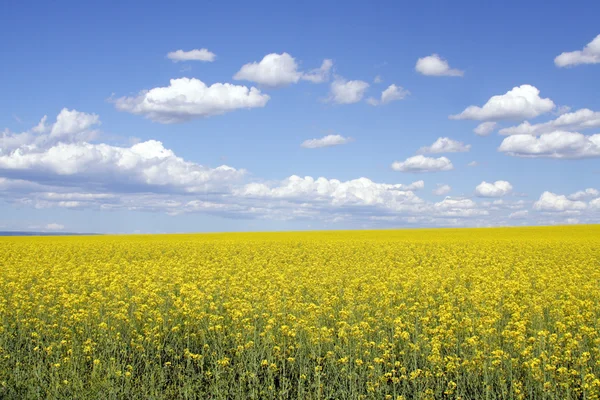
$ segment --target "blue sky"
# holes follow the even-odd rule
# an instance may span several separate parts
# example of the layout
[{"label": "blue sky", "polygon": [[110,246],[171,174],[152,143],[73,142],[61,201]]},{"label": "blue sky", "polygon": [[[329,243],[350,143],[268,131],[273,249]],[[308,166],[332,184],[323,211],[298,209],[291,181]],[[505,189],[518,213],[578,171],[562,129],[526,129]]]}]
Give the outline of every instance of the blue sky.
[{"label": "blue sky", "polygon": [[516,2],[422,2],[418,4],[346,2],[343,8],[332,2],[181,2],[149,5],[145,3],[13,2],[3,5],[0,17],[2,63],[0,107],[0,230],[56,230],[80,232],[165,232],[514,225],[600,222],[600,33],[597,22],[600,4],[592,1],[578,3]]}]

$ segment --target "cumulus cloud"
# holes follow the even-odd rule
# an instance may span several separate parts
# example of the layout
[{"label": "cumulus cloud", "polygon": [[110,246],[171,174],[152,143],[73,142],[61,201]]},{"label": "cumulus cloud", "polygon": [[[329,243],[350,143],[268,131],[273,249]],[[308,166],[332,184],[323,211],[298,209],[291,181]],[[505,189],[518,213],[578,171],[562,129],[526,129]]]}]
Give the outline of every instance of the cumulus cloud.
[{"label": "cumulus cloud", "polygon": [[[149,140],[129,145],[115,145],[85,141],[91,132],[98,132],[97,139],[102,138],[99,116],[74,110],[62,111],[53,123],[47,118],[26,132],[18,133],[4,132],[0,138],[0,199],[3,203],[42,209],[90,209],[103,211],[124,210],[165,213],[172,215],[187,213],[202,213],[231,218],[308,219],[331,222],[346,220],[374,226],[395,226],[407,224],[454,226],[506,224],[510,213],[523,208],[523,202],[489,201],[449,197],[437,202],[423,200],[416,194],[426,186],[422,180],[407,184],[375,182],[365,178],[342,181],[334,179],[292,176],[281,181],[264,182],[250,176],[244,170],[225,166],[212,168],[181,158],[158,141]],[[593,188],[571,194],[567,201],[581,203],[590,211],[586,213],[576,207],[559,213],[560,217],[576,215],[583,222],[593,221],[596,207],[600,208],[600,199],[594,199]],[[450,160],[443,158],[430,158],[419,155],[408,159],[396,168],[405,171],[447,170],[453,168]],[[533,216],[536,223],[555,215],[543,211]],[[433,191],[441,196],[448,194],[449,186],[440,184]],[[592,198],[588,204],[580,200]]]},{"label": "cumulus cloud", "polygon": [[65,178],[70,177],[92,179],[107,186],[119,184],[135,184],[149,186],[178,187],[186,191],[200,191],[208,184],[241,177],[244,172],[224,165],[213,169],[183,160],[154,139],[128,147],[118,147],[105,144],[75,143],[59,143],[47,149],[31,150],[22,147],[10,153],[0,156],[0,171],[11,172],[15,175],[25,176],[29,172],[35,171],[36,175],[49,178],[61,176]]},{"label": "cumulus cloud", "polygon": [[[367,220],[386,216],[401,217],[436,215],[441,218],[469,218],[473,213],[456,212],[454,207],[438,207],[419,198],[414,192],[425,187],[423,180],[407,184],[377,183],[365,178],[342,181],[333,179],[292,176],[277,183],[246,182],[244,171],[225,166],[209,168],[178,157],[158,141],[150,140],[123,147],[100,143],[91,143],[79,140],[78,129],[66,130],[74,134],[55,142],[40,139],[51,137],[52,124],[41,133],[27,132],[29,141],[11,150],[1,147],[0,162],[0,201],[43,209],[57,208],[70,209],[121,210],[159,212],[175,215],[183,213],[203,213],[236,218],[264,218],[287,219],[310,218],[330,221],[348,218]],[[96,120],[94,124],[83,124],[91,130],[101,121]],[[9,140],[15,135],[4,134]],[[62,114],[76,116],[75,112]]]},{"label": "cumulus cloud", "polygon": [[46,124],[47,120],[47,116],[43,117],[38,125],[27,131],[20,133],[13,133],[9,131],[3,132],[0,136],[0,155],[6,154],[20,147],[35,148],[46,147],[59,142],[71,143],[72,142],[93,140],[99,134],[95,128],[101,124],[98,115],[63,108],[56,118],[56,122],[49,126]]},{"label": "cumulus cloud", "polygon": [[600,196],[600,191],[597,190],[593,188],[587,188],[587,189],[580,191],[574,193],[568,196],[568,199],[577,201],[578,200],[585,200],[593,198]]},{"label": "cumulus cloud", "polygon": [[331,84],[330,89],[330,94],[328,100],[334,103],[341,104],[350,104],[360,102],[370,85],[366,82],[359,80],[352,80],[348,81],[341,77],[337,77]]},{"label": "cumulus cloud", "polygon": [[329,59],[325,59],[322,64],[320,68],[314,69],[306,73],[302,74],[302,79],[309,81],[313,83],[322,83],[328,81],[330,77],[331,70],[333,66],[333,61]]},{"label": "cumulus cloud", "polygon": [[587,206],[585,202],[579,201],[569,200],[566,196],[562,195],[558,195],[548,191],[543,192],[538,201],[534,203],[533,207],[535,210],[544,211],[555,212],[570,211],[581,210],[586,209]]},{"label": "cumulus cloud", "polygon": [[416,71],[424,75],[431,76],[448,76],[461,77],[464,75],[464,71],[450,68],[450,67],[447,61],[436,54],[432,54],[432,55],[421,58],[418,59],[415,68]]},{"label": "cumulus cloud", "polygon": [[509,214],[508,218],[509,217],[511,219],[523,219],[527,218],[529,214],[528,210],[520,210]]},{"label": "cumulus cloud", "polygon": [[504,128],[498,132],[503,135],[516,135],[520,134],[539,135],[545,133],[549,133],[557,130],[572,131],[578,131],[587,129],[600,128],[600,112],[595,112],[589,109],[581,109],[574,112],[565,113],[553,120],[544,123],[532,124],[526,121],[516,126]]},{"label": "cumulus cloud", "polygon": [[600,34],[599,34],[581,50],[567,52],[563,52],[555,58],[554,62],[557,67],[570,67],[582,64],[596,64],[600,63]]},{"label": "cumulus cloud", "polygon": [[270,215],[276,214],[280,217],[287,218],[317,218],[331,221],[348,220],[362,220],[366,222],[379,221],[395,221],[400,218],[416,215],[422,216],[441,215],[442,212],[434,208],[433,204],[425,202],[413,192],[424,187],[423,181],[418,181],[408,185],[377,183],[365,178],[361,178],[348,181],[341,181],[333,179],[292,176],[282,181],[274,183],[251,183],[235,191],[234,196],[242,201],[256,202],[260,207],[269,209]]},{"label": "cumulus cloud", "polygon": [[475,190],[477,195],[481,197],[501,197],[506,195],[512,191],[513,187],[509,182],[500,180],[490,183],[483,181],[477,186]]},{"label": "cumulus cloud", "polygon": [[166,87],[159,87],[140,92],[138,96],[128,97],[122,97],[115,100],[115,105],[118,110],[144,116],[156,122],[165,123],[178,123],[197,118],[219,115],[239,109],[261,108],[265,106],[270,97],[262,93],[259,89],[225,83],[215,83],[209,86],[195,78],[170,79],[170,85]]},{"label": "cumulus cloud", "polygon": [[393,101],[402,100],[411,93],[398,85],[392,84],[381,93],[381,97],[379,100],[372,97],[366,100],[368,103],[374,106],[387,104]]},{"label": "cumulus cloud", "polygon": [[[83,184],[87,183],[96,187],[141,186],[150,192],[152,187],[188,192],[199,191],[240,178],[246,172],[225,165],[215,168],[210,168],[184,160],[163,146],[161,142],[153,140],[137,143],[129,147],[119,147],[103,143],[97,144],[87,142],[81,139],[88,136],[85,131],[100,123],[97,116],[76,111],[62,110],[49,133],[37,134],[28,132],[5,136],[0,144],[0,173],[17,179],[22,178],[35,179],[41,182],[60,180],[59,181]],[[19,138],[19,143],[12,139]]]},{"label": "cumulus cloud", "polygon": [[520,85],[522,86],[516,87],[504,94],[491,97],[482,107],[474,106],[467,107],[462,113],[455,115],[451,115],[450,119],[488,120],[492,121],[505,120],[521,120],[529,118],[533,118],[550,111],[556,106],[550,98],[542,98],[539,96],[540,92],[537,88],[531,85]]},{"label": "cumulus cloud", "polygon": [[445,153],[458,152],[468,152],[472,145],[466,145],[461,142],[453,140],[449,138],[445,137],[440,137],[430,146],[423,147],[418,150],[417,154]]},{"label": "cumulus cloud", "polygon": [[[99,116],[95,114],[89,114],[64,108],[58,115],[55,123],[52,127],[50,133],[50,137],[72,137],[76,135],[89,130],[93,126],[100,124]],[[35,128],[39,129],[39,125]]]},{"label": "cumulus cloud", "polygon": [[334,179],[319,178],[315,179],[309,176],[303,178],[294,175],[274,186],[262,183],[249,183],[234,193],[240,196],[258,198],[269,198],[295,200],[302,202],[309,201],[324,201],[329,202],[333,205],[378,205],[392,209],[403,205],[424,202],[412,192],[425,186],[422,180],[409,185],[376,183],[366,178],[361,178],[344,182]]},{"label": "cumulus cloud", "polygon": [[431,192],[435,195],[436,195],[440,196],[448,194],[451,190],[451,186],[450,186],[446,184],[438,184],[436,188]]},{"label": "cumulus cloud", "polygon": [[237,80],[245,80],[272,87],[276,87],[283,86],[298,82],[301,78],[301,74],[298,70],[298,65],[295,60],[290,54],[286,53],[278,54],[272,53],[267,55],[259,62],[254,62],[246,64],[232,77]]},{"label": "cumulus cloud", "polygon": [[471,167],[475,167],[479,165],[480,164],[476,161],[472,161],[468,163],[467,166]]},{"label": "cumulus cloud", "polygon": [[435,204],[438,208],[442,209],[459,208],[468,209],[477,207],[477,204],[473,200],[464,198],[453,198],[448,196],[442,201]]},{"label": "cumulus cloud", "polygon": [[328,80],[333,63],[330,59],[324,60],[320,68],[314,69],[306,73],[299,70],[299,66],[294,57],[285,52],[281,54],[273,53],[267,55],[259,62],[254,62],[243,65],[233,78],[237,80],[244,80],[254,82],[269,87],[280,87],[296,83],[303,79],[315,83],[321,83]]},{"label": "cumulus cloud", "polygon": [[376,75],[373,81],[376,84],[382,83],[383,81],[382,77],[380,75]]},{"label": "cumulus cloud", "polygon": [[449,217],[468,217],[488,215],[489,211],[480,209],[477,204],[473,200],[464,198],[458,198],[446,197],[443,201],[435,203],[433,207],[434,212],[439,215]]},{"label": "cumulus cloud", "polygon": [[550,133],[545,133],[538,137],[529,135],[513,135],[504,139],[498,149],[500,151],[512,156],[568,159],[575,159],[596,157],[600,157],[600,134],[588,136],[574,132],[557,131]]},{"label": "cumulus cloud", "polygon": [[[70,209],[121,210],[164,212],[173,215],[184,213],[203,213],[238,218],[274,218],[281,219],[314,218],[325,220],[341,218],[367,218],[388,213],[399,214],[426,213],[430,206],[413,193],[425,187],[422,179],[409,185],[377,183],[365,178],[343,181],[332,179],[293,176],[276,184],[244,181],[245,171],[226,166],[210,168],[178,157],[158,141],[150,140],[123,147],[100,143],[90,143],[79,139],[82,128],[93,130],[101,122],[96,118],[85,118],[73,110],[61,116],[70,116],[75,121],[93,121],[81,125],[60,123],[54,132],[68,132],[57,140],[50,140],[53,124],[36,133],[32,130],[19,134],[4,133],[3,139],[12,143],[14,148],[0,147],[0,201],[42,209],[59,208]],[[15,144],[14,136],[19,136],[20,144]]]},{"label": "cumulus cloud", "polygon": [[512,210],[525,208],[526,204],[525,200],[511,201],[507,201],[503,199],[496,199],[492,201],[485,201],[481,203],[481,205],[487,207],[491,210],[508,209]]},{"label": "cumulus cloud", "polygon": [[392,165],[392,169],[396,171],[405,172],[426,172],[447,171],[453,169],[453,164],[448,158],[444,157],[436,158],[426,157],[422,155],[419,155],[407,158],[404,162],[395,161]]},{"label": "cumulus cloud", "polygon": [[318,139],[311,139],[304,141],[301,145],[301,147],[310,149],[317,148],[327,147],[346,144],[352,141],[352,138],[342,136],[338,134],[331,134]]},{"label": "cumulus cloud", "polygon": [[212,62],[216,59],[216,55],[205,48],[200,49],[195,49],[188,51],[178,50],[171,52],[167,53],[167,58],[171,59],[173,62],[188,61],[195,61]]},{"label": "cumulus cloud", "polygon": [[489,122],[484,122],[480,124],[474,129],[474,133],[475,133],[480,136],[486,136],[493,132],[495,129],[497,125],[497,123],[492,121],[487,121]]}]

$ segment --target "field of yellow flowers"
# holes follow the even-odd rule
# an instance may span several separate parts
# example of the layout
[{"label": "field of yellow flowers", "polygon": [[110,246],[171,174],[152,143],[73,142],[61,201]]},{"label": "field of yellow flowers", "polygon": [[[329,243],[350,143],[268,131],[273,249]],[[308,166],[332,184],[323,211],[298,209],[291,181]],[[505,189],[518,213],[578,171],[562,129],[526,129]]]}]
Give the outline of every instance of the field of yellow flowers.
[{"label": "field of yellow flowers", "polygon": [[483,398],[596,399],[600,392],[600,226],[562,227],[182,235],[0,238],[0,398],[195,399],[398,399]]}]

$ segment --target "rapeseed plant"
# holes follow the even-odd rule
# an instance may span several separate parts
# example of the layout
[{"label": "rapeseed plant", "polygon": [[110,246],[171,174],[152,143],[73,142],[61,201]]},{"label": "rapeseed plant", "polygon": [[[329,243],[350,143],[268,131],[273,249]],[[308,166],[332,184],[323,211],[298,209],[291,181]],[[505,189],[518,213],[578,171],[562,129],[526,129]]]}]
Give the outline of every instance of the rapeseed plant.
[{"label": "rapeseed plant", "polygon": [[16,238],[0,238],[0,399],[57,398],[166,398],[261,399],[266,398],[361,399],[598,398],[600,394],[600,226],[569,227],[234,234]]}]

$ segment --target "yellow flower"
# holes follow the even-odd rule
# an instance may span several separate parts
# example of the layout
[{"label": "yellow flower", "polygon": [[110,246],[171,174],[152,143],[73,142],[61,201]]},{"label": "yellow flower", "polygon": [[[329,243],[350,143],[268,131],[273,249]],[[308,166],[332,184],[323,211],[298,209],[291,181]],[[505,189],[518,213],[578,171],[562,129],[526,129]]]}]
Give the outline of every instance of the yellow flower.
[{"label": "yellow flower", "polygon": [[[72,397],[85,399],[88,392],[102,392],[99,382],[124,375],[141,393],[162,378],[201,383],[198,393],[215,393],[218,385],[253,388],[254,393],[240,393],[241,397],[274,397],[277,387],[294,388],[299,377],[306,397],[330,396],[338,379],[349,379],[358,391],[346,397],[367,398],[419,398],[456,397],[471,390],[456,382],[467,382],[482,393],[500,393],[516,399],[552,397],[597,398],[600,393],[600,330],[597,322],[600,315],[599,225],[565,227],[272,233],[239,234],[17,238],[0,237],[0,314],[1,358],[7,370],[0,372],[0,392],[15,385],[11,370],[36,371],[49,388],[78,389]],[[182,395],[175,386],[163,389],[174,397]],[[493,207],[523,206],[505,203],[489,204]],[[91,377],[71,372],[91,369]],[[31,387],[33,394],[47,389]],[[297,205],[303,213],[307,205]]]}]

